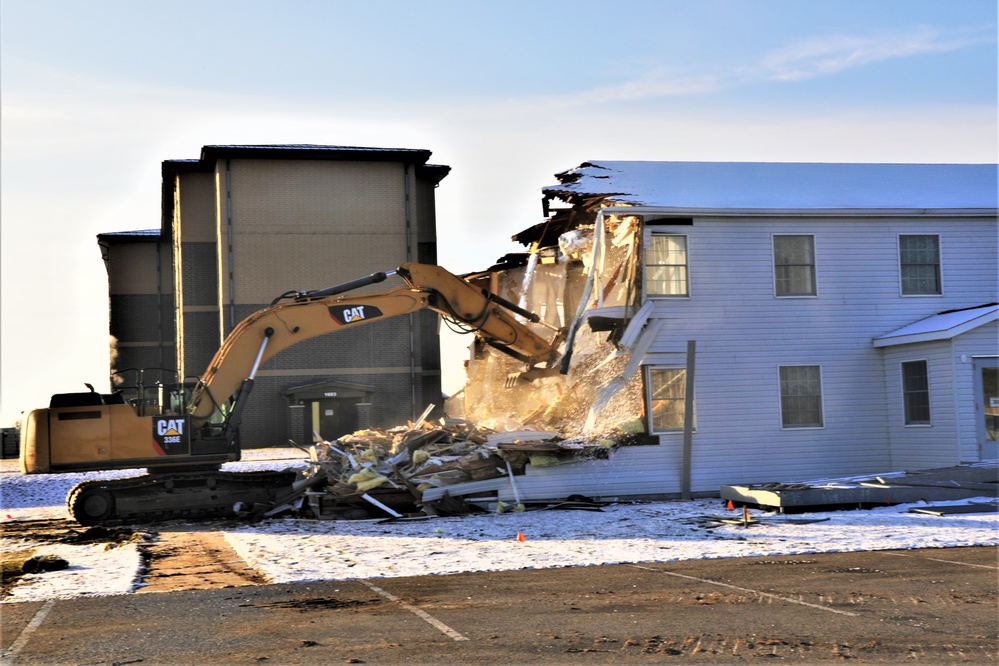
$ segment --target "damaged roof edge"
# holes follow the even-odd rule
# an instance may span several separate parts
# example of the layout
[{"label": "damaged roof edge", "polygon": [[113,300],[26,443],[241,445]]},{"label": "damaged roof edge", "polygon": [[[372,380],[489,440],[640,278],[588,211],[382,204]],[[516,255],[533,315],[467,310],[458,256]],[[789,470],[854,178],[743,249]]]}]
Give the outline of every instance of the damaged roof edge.
[{"label": "damaged roof edge", "polygon": [[602,198],[614,203],[650,206],[688,211],[718,212],[761,211],[799,211],[808,213],[827,211],[996,211],[999,207],[996,184],[998,167],[995,163],[957,164],[898,163],[735,162],[589,161],[571,170],[556,175],[560,184],[542,188],[543,197],[580,201],[588,197]]}]

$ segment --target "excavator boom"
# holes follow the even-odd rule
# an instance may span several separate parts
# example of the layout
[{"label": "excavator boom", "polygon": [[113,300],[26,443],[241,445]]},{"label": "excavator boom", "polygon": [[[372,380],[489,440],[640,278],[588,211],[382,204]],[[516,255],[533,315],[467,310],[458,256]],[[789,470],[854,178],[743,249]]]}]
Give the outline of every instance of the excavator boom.
[{"label": "excavator boom", "polygon": [[[528,369],[554,369],[564,332],[554,329],[550,340],[539,335],[526,322],[542,324],[539,317],[437,266],[407,262],[394,271],[383,272],[322,290],[288,292],[236,325],[221,345],[184,407],[163,404],[138,411],[131,405],[95,393],[54,396],[49,408],[32,411],[26,418],[21,437],[21,471],[26,474],[92,471],[146,467],[148,476],[112,482],[84,482],[70,491],[70,510],[80,523],[93,524],[115,519],[227,514],[236,502],[258,502],[291,483],[285,475],[259,475],[252,481],[218,471],[222,463],[241,458],[236,432],[259,366],[283,350],[315,337],[427,309],[472,332],[484,342],[524,362]],[[381,282],[396,274],[408,284],[382,293],[359,295],[346,292]]]}]

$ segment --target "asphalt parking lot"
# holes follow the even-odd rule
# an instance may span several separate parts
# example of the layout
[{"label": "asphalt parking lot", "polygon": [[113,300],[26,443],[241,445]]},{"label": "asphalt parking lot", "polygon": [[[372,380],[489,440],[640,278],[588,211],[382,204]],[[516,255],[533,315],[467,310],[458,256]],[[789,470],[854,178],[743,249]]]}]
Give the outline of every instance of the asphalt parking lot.
[{"label": "asphalt parking lot", "polygon": [[995,663],[999,657],[999,550],[995,546],[708,560],[259,586],[2,605],[3,664],[321,664],[350,663],[395,664],[615,663],[656,664],[683,661],[726,663],[766,659],[807,663],[854,660],[858,663]]}]

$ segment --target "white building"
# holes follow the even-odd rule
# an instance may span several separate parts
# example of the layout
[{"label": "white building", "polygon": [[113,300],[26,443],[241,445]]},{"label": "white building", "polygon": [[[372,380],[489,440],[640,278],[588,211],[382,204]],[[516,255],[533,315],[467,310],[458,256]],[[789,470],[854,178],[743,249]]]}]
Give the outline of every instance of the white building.
[{"label": "white building", "polygon": [[[999,387],[999,239],[996,165],[588,162],[557,176],[559,184],[544,188],[547,221],[515,237],[535,248],[552,246],[563,232],[594,223],[596,243],[611,246],[610,220],[633,219],[637,265],[629,293],[613,317],[620,315],[644,392],[644,412],[653,445],[622,447],[606,460],[528,471],[518,484],[525,495],[558,496],[568,493],[623,496],[717,491],[719,485],[794,480],[946,466],[998,457]],[[608,314],[600,299],[624,272],[594,260],[593,290],[575,325],[579,330],[589,313]],[[694,420],[685,457],[684,402],[688,341],[695,341]]]}]

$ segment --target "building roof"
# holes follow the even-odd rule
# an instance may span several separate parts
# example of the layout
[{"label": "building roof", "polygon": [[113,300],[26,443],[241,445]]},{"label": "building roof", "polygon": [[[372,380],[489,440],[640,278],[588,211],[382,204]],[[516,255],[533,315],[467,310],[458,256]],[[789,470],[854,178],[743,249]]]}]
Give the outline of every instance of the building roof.
[{"label": "building roof", "polygon": [[924,164],[685,162],[593,161],[556,175],[560,184],[542,188],[547,199],[556,198],[574,204],[600,199],[603,203],[662,208],[685,212],[720,212],[785,211],[808,212],[833,211],[982,211],[994,213],[999,205],[997,164]]},{"label": "building roof", "polygon": [[160,229],[147,229],[145,230],[134,230],[118,232],[105,232],[98,234],[98,242],[148,242],[159,241],[162,235]]},{"label": "building roof", "polygon": [[951,339],[961,334],[991,322],[999,320],[999,304],[994,303],[965,309],[946,311],[923,319],[876,338],[874,342],[874,347],[882,347]]},{"label": "building roof", "polygon": [[161,165],[161,212],[162,234],[169,235],[171,231],[174,202],[174,176],[179,173],[213,172],[218,160],[231,159],[289,160],[361,161],[368,162],[394,162],[411,165],[418,180],[436,185],[450,173],[450,167],[445,165],[427,164],[432,152],[425,149],[387,148],[304,144],[284,144],[234,145],[206,145],[202,147],[199,159],[176,159],[164,160]]},{"label": "building roof", "polygon": [[432,154],[430,150],[414,149],[298,144],[279,144],[275,145],[206,145],[201,148],[201,162],[212,162],[225,158],[246,159],[346,160],[357,161],[388,161],[415,164],[425,164]]}]

